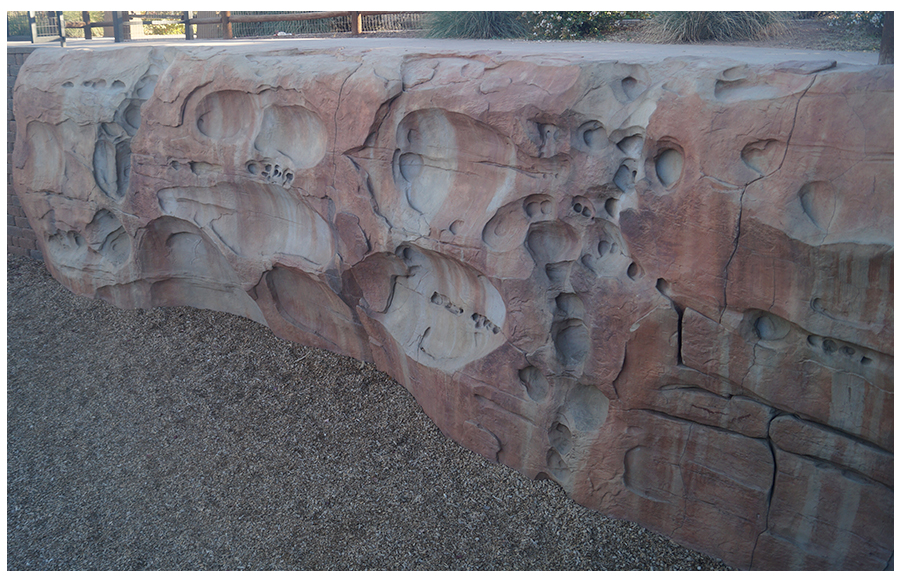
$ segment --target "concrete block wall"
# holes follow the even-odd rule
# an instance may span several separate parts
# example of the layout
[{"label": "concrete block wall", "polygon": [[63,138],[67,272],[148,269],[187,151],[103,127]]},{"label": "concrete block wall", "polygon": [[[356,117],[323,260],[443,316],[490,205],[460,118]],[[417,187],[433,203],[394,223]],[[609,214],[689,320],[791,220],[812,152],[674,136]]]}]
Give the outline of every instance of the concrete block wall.
[{"label": "concrete block wall", "polygon": [[37,238],[28,221],[16,195],[12,181],[12,155],[16,134],[16,128],[12,105],[13,101],[13,90],[19,70],[27,58],[37,47],[32,45],[16,46],[7,45],[7,247],[8,253],[31,257],[43,261],[43,257],[37,247]]}]

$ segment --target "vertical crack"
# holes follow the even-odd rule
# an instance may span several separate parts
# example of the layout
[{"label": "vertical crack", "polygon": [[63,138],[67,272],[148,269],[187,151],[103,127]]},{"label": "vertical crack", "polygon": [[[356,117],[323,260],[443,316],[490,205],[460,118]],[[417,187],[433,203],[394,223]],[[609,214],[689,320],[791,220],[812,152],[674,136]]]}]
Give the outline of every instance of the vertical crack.
[{"label": "vertical crack", "polygon": [[772,421],[778,416],[774,416],[768,420],[766,442],[770,450],[772,457],[772,466],[773,470],[771,483],[766,500],[766,511],[763,530],[757,534],[753,547],[750,554],[750,569],[753,569],[755,555],[758,545],[760,536],[768,531],[768,519],[774,494],[775,486],[777,478],[777,459],[775,451],[775,447],[772,441],[770,429]]},{"label": "vertical crack", "polygon": [[[726,311],[728,305],[727,294],[729,271],[730,266],[735,256],[739,246],[743,209],[743,198],[748,186],[760,178],[758,178],[746,185],[742,190],[739,199],[739,208],[733,246],[731,253],[724,268],[723,295],[723,301],[722,312]],[[721,323],[721,314],[720,321]]]},{"label": "vertical crack", "polygon": [[673,302],[678,315],[677,332],[677,366],[684,366],[683,351],[683,326],[684,308],[679,309],[678,305]]},{"label": "vertical crack", "polygon": [[738,249],[741,232],[743,209],[743,201],[746,191],[753,183],[779,171],[782,167],[786,159],[789,150],[789,146],[796,126],[800,102],[815,82],[816,76],[813,77],[809,84],[802,92],[796,102],[790,131],[786,140],[784,152],[782,159],[777,168],[767,175],[756,178],[747,183],[742,190],[739,199],[739,209],[733,247],[731,254],[724,268],[723,295],[723,302],[722,313],[726,310],[728,305],[727,296],[729,269]]},{"label": "vertical crack", "polygon": [[333,121],[334,133],[333,131],[334,141],[332,145],[332,156],[333,170],[331,182],[332,189],[335,189],[335,181],[337,170],[337,160],[336,151],[338,139],[338,115],[340,111],[342,95],[344,87],[349,80],[359,69],[362,65],[359,62],[356,67],[346,77],[343,81],[339,89],[337,101],[334,112]]},{"label": "vertical crack", "polygon": [[660,293],[664,297],[668,300],[678,316],[677,329],[677,343],[676,364],[679,366],[683,365],[683,319],[685,308],[673,299],[670,294],[671,292],[668,282],[661,278],[657,280],[656,288]]}]

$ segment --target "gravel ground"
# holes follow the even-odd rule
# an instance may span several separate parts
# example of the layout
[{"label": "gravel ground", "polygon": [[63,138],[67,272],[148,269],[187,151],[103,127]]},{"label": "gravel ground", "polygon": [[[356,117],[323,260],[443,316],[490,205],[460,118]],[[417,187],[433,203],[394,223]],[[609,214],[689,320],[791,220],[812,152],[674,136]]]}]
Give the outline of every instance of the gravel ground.
[{"label": "gravel ground", "polygon": [[187,308],[125,311],[71,294],[49,277],[42,263],[8,254],[7,525],[7,569],[12,570],[201,570],[513,569],[572,570],[588,569],[691,570],[726,569],[723,563],[687,549],[632,523],[610,519],[572,503],[554,483],[531,481],[509,469],[487,461],[444,437],[401,386],[368,364],[278,339],[265,327],[235,316]]}]

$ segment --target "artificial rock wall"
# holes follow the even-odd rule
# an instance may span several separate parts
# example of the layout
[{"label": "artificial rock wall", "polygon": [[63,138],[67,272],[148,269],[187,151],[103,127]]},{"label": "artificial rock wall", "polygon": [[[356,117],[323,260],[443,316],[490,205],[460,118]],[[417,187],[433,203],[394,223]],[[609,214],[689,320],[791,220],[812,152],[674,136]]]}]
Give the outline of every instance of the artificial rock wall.
[{"label": "artificial rock wall", "polygon": [[13,186],[12,173],[12,156],[16,134],[16,127],[13,109],[13,91],[18,72],[25,60],[35,49],[35,45],[17,46],[7,44],[7,206],[7,253],[30,257],[39,260],[43,260],[37,245],[37,238],[30,225]]},{"label": "artificial rock wall", "polygon": [[893,557],[893,67],[849,67],[827,61],[750,65],[714,58],[594,60],[576,56],[378,49],[302,50],[291,44],[185,48],[135,47],[94,51],[36,52],[21,70],[15,92],[15,184],[51,273],[72,291],[127,308],[186,305],[235,313],[265,324],[281,337],[370,361],[408,388],[443,432],[466,447],[534,478],[554,479],[578,503],[641,524],[739,568],[884,569]]}]

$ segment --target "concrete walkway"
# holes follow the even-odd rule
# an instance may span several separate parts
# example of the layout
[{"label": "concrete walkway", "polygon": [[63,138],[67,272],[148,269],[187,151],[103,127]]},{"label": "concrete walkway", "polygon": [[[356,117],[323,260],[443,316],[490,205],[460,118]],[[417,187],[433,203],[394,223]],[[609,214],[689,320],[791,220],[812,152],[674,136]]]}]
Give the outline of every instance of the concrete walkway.
[{"label": "concrete walkway", "polygon": [[[843,64],[865,66],[877,65],[878,54],[874,52],[835,51],[707,45],[671,45],[580,41],[574,42],[502,40],[465,40],[398,38],[265,38],[222,40],[186,40],[177,38],[161,40],[139,40],[116,44],[112,39],[99,38],[88,41],[83,39],[67,39],[65,49],[54,43],[39,46],[59,50],[73,50],[86,49],[97,50],[116,49],[129,46],[258,47],[265,45],[269,48],[296,48],[302,50],[371,50],[388,49],[409,52],[500,52],[525,56],[556,55],[567,58],[580,56],[590,60],[638,60],[644,62],[660,61],[671,57],[724,58],[751,64],[776,63],[795,60],[811,61],[833,60]],[[8,43],[8,48],[18,46],[37,46],[30,43]]]}]

